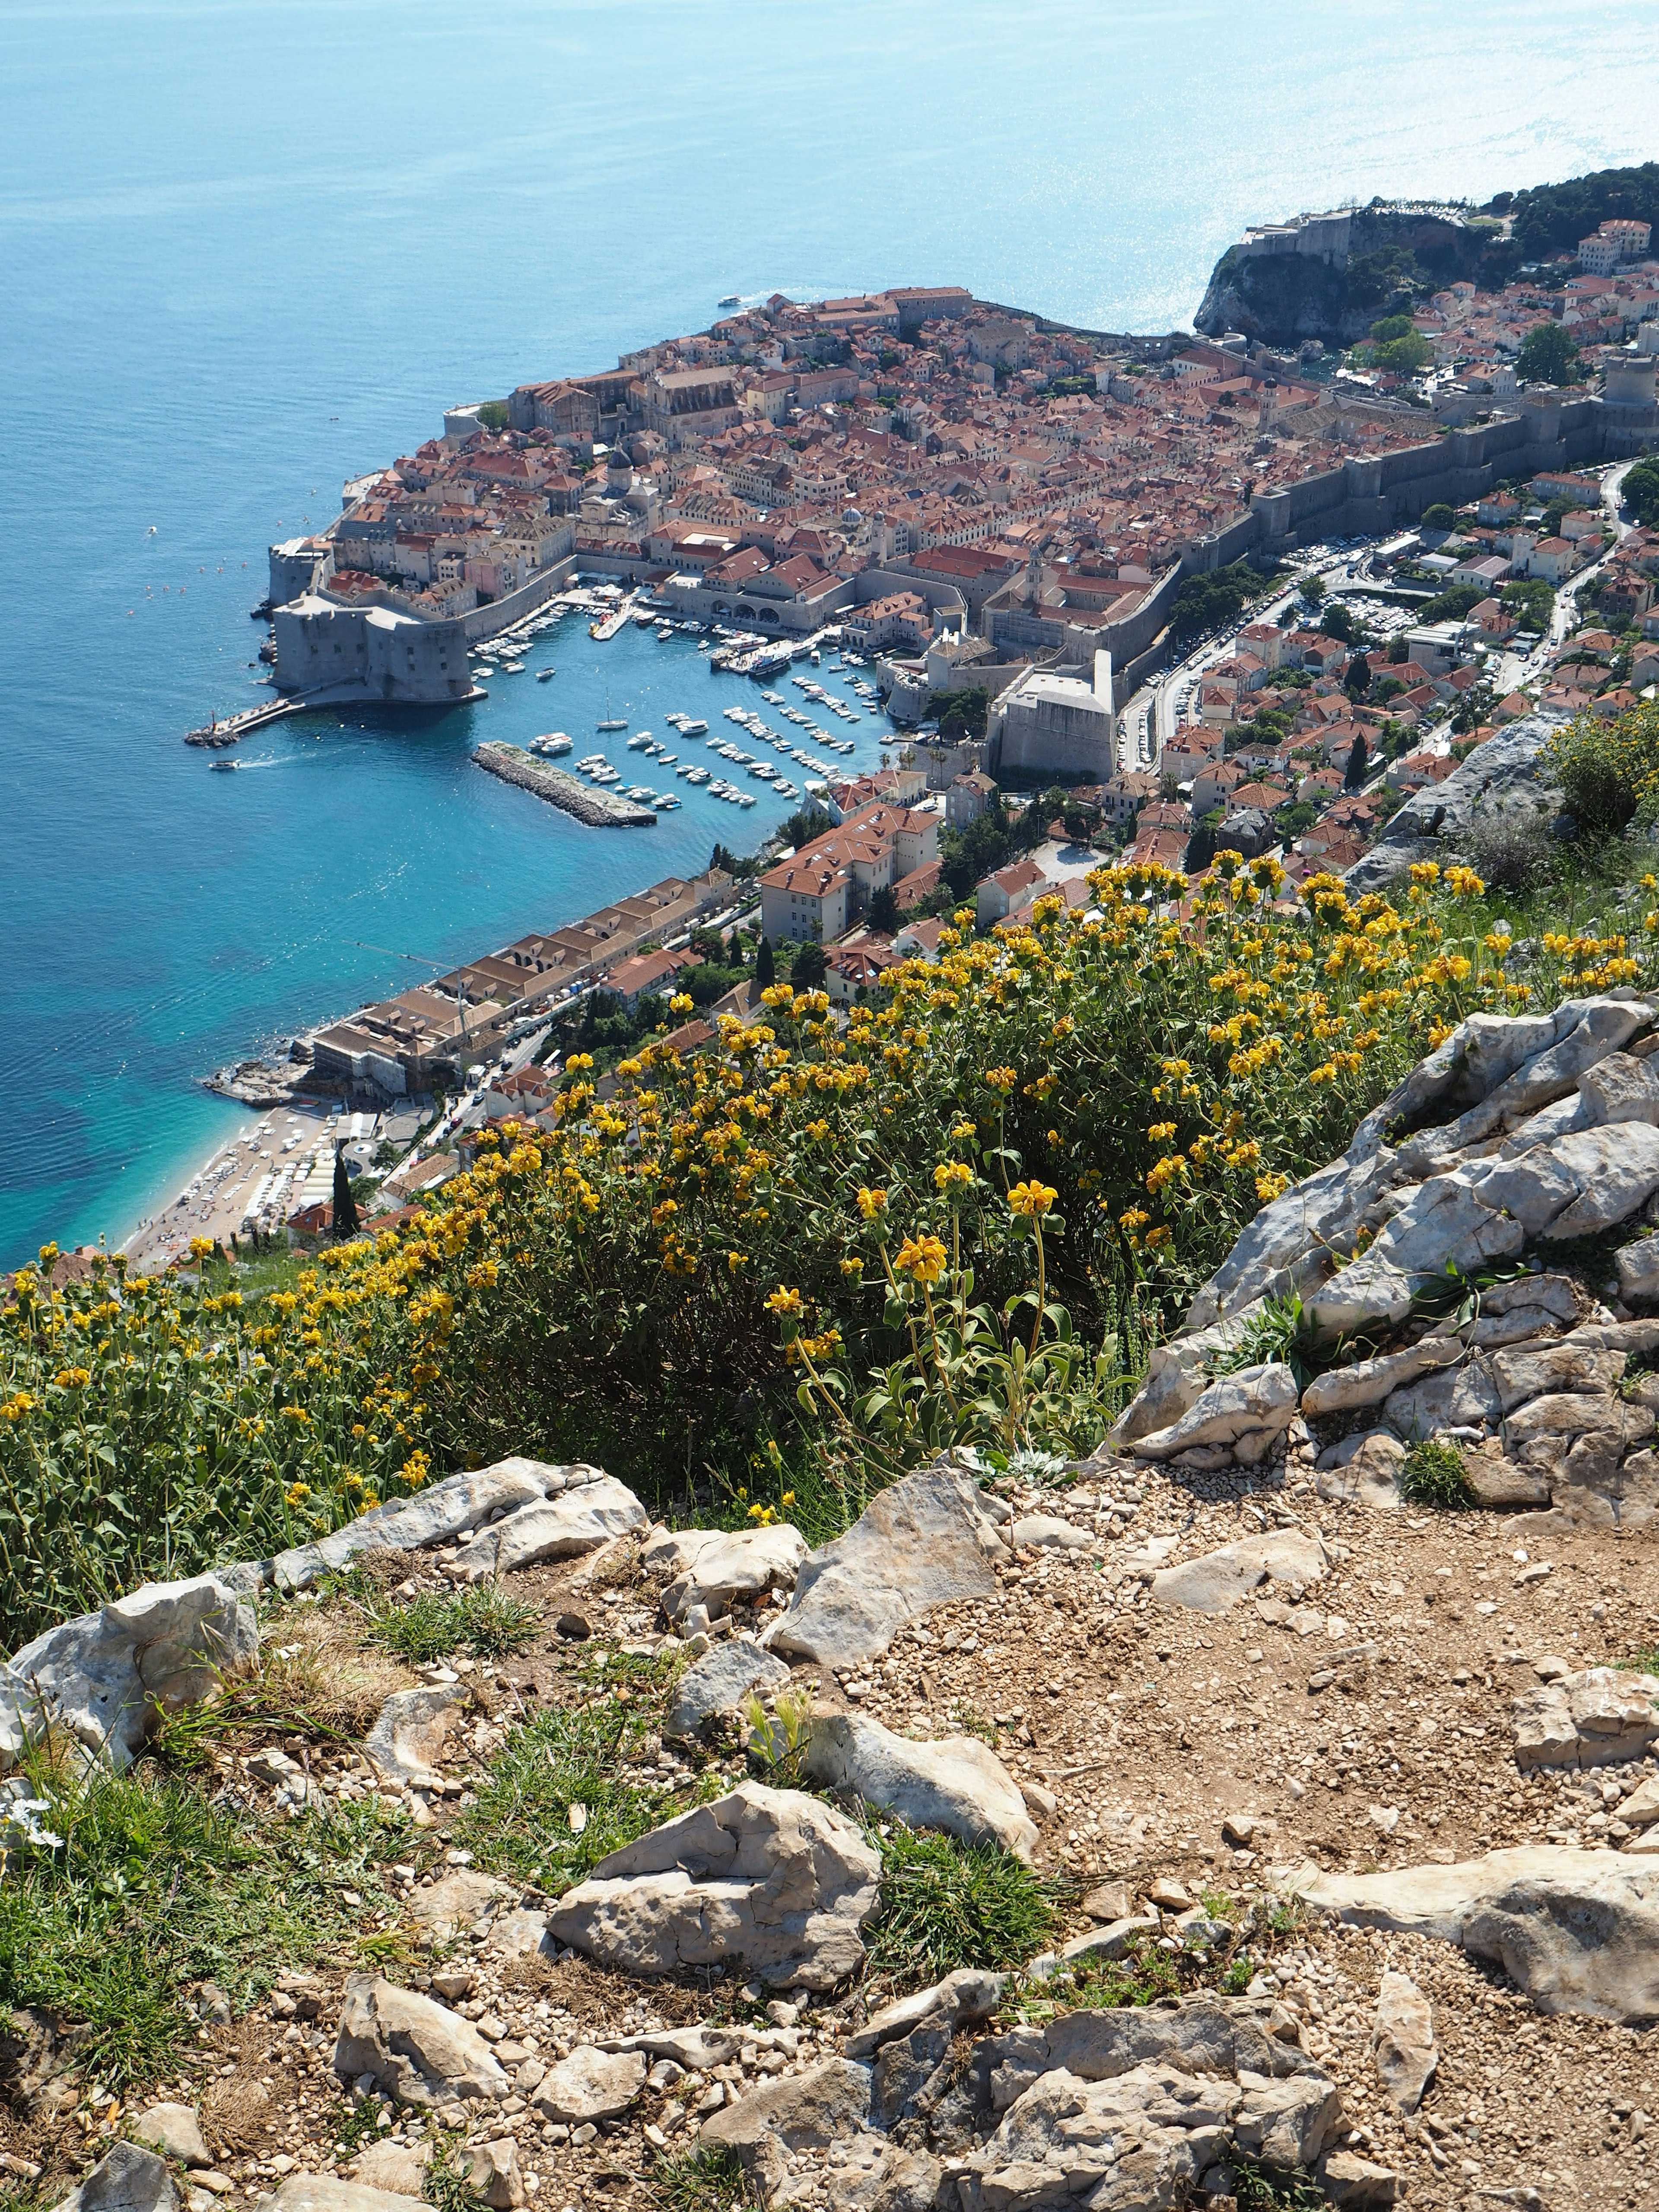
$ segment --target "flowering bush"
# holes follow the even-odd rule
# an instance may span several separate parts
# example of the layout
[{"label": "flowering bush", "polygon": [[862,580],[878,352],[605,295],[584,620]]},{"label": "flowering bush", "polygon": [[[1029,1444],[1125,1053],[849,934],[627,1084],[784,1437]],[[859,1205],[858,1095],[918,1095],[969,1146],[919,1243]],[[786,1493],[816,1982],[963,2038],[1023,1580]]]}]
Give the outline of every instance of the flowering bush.
[{"label": "flowering bush", "polygon": [[1097,870],[1085,913],[1045,897],[1017,925],[976,936],[968,908],[940,936],[940,957],[891,970],[880,1004],[834,1019],[823,992],[771,987],[759,1022],[724,1021],[716,1047],[687,1059],[653,1039],[600,1088],[586,1054],[568,1060],[552,1131],[509,1130],[404,1228],[325,1251],[295,1288],[247,1304],[178,1278],[141,1284],[112,1267],[62,1291],[27,1271],[0,1327],[0,1624],[9,1640],[120,1586],[293,1542],[446,1468],[520,1453],[596,1459],[661,1504],[713,1471],[735,1487],[769,1465],[780,1486],[818,1443],[899,1464],[945,1436],[1004,1449],[1064,1449],[1097,1436],[1143,1335],[1170,1322],[1261,1204],[1345,1146],[1356,1119],[1462,1017],[1659,974],[1656,938],[1562,934],[1514,981],[1510,937],[1490,928],[1477,876],[1419,866],[1395,899],[1315,876],[1291,896],[1277,862],[1227,854],[1197,884],[1148,866]]}]

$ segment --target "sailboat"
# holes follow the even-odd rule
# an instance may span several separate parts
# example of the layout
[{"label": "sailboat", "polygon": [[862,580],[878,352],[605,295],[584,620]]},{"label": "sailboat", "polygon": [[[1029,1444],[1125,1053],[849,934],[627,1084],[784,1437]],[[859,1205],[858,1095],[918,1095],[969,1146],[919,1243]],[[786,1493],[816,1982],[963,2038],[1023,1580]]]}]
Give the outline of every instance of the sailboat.
[{"label": "sailboat", "polygon": [[600,732],[617,731],[626,729],[629,726],[627,717],[615,718],[611,715],[611,703],[607,686],[605,701],[606,718],[596,722],[596,729]]}]

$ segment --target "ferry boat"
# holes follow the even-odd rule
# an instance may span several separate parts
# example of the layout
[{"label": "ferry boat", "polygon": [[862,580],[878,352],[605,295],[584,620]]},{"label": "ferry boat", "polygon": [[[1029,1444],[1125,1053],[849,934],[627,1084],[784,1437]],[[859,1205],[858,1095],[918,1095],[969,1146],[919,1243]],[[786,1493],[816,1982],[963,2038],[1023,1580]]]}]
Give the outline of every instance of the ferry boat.
[{"label": "ferry boat", "polygon": [[742,303],[740,295],[727,295],[717,301],[717,306],[724,310],[739,307]]}]

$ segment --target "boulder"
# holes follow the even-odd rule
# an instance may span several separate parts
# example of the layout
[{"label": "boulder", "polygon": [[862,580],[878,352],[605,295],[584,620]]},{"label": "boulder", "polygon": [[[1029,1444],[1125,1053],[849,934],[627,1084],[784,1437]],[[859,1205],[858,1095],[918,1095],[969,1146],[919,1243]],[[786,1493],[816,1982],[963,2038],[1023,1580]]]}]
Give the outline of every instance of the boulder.
[{"label": "boulder", "polygon": [[463,1552],[452,1573],[469,1583],[477,1583],[542,1562],[577,1556],[646,1528],[649,1518],[634,1492],[620,1482],[593,1469],[587,1481],[565,1487],[558,1495],[526,1504],[482,1530]]},{"label": "boulder", "polygon": [[264,1581],[284,1590],[298,1590],[345,1568],[359,1552],[375,1550],[413,1552],[447,1543],[521,1507],[601,1477],[602,1471],[583,1464],[556,1465],[514,1456],[483,1469],[449,1476],[405,1498],[394,1499],[360,1515],[346,1527],[321,1540],[281,1554],[261,1568]]},{"label": "boulder", "polygon": [[466,1692],[459,1686],[438,1685],[397,1692],[388,1697],[363,1743],[363,1753],[382,1778],[397,1784],[422,1789],[433,1787],[440,1779],[439,1760],[453,1728],[466,1707]]},{"label": "boulder", "polygon": [[333,2063],[334,2069],[348,2084],[366,2073],[400,2105],[425,2107],[505,2099],[512,2083],[485,2039],[470,2021],[430,1998],[373,1977],[358,1975],[348,1978]]},{"label": "boulder", "polygon": [[545,1913],[532,1909],[517,1908],[501,1913],[490,1924],[488,1948],[490,1955],[508,1963],[517,1963],[536,1956],[551,1958],[552,1947],[549,1942]]},{"label": "boulder", "polygon": [[1485,1355],[1476,1353],[1454,1367],[1425,1376],[1392,1394],[1381,1407],[1382,1420],[1397,1435],[1412,1443],[1448,1428],[1485,1429],[1497,1425],[1499,1415],[1498,1395]]},{"label": "boulder", "polygon": [[135,2138],[184,2166],[205,2167],[214,2163],[201,2133],[198,2117],[193,2106],[176,2102],[160,2102],[146,2107],[131,2124]]},{"label": "boulder", "polygon": [[27,1736],[55,1724],[119,1770],[130,1765],[142,1748],[155,1716],[211,1697],[225,1676],[242,1671],[258,1656],[258,1634],[254,1612],[221,1577],[208,1574],[171,1583],[146,1584],[99,1611],[58,1624],[24,1647],[0,1668],[0,1772],[9,1771],[18,1761]]},{"label": "boulder", "polygon": [[1620,1350],[1602,1347],[1596,1338],[1573,1335],[1515,1345],[1490,1355],[1489,1370],[1497,1389],[1500,1412],[1506,1416],[1528,1401],[1556,1393],[1608,1395],[1614,1390],[1624,1372],[1627,1356]]},{"label": "boulder", "polygon": [[1185,1413],[1170,1425],[1138,1437],[1129,1447],[1137,1457],[1151,1461],[1169,1460],[1188,1449],[1212,1446],[1231,1449],[1243,1437],[1265,1430],[1271,1435],[1288,1427],[1298,1409],[1299,1394],[1291,1370],[1283,1363],[1273,1362],[1239,1369],[1210,1382]]},{"label": "boulder", "polygon": [[1659,1776],[1649,1776],[1619,1807],[1619,1816],[1631,1827],[1644,1830],[1659,1821]]},{"label": "boulder", "polygon": [[266,2202],[267,2212],[420,2212],[422,2199],[357,2180],[343,2180],[334,2176],[300,2172],[289,2175]]},{"label": "boulder", "polygon": [[972,1480],[942,1462],[879,1492],[854,1525],[840,1538],[809,1555],[799,1569],[792,1604],[769,1636],[772,1648],[817,1664],[841,1668],[884,1653],[899,1628],[944,1603],[991,1596],[997,1589],[994,1565],[1009,1555],[980,1504]]},{"label": "boulder", "polygon": [[745,1782],[727,1796],[687,1813],[599,1861],[587,1880],[568,1892],[548,1917],[550,1931],[558,1941],[624,1971],[650,1975],[739,1960],[763,1982],[827,1990],[855,1973],[865,1956],[860,1930],[877,1906],[880,1861],[854,1822],[820,1799]]},{"label": "boulder", "polygon": [[682,1552],[681,1562],[662,1595],[663,1613],[671,1622],[678,1622],[693,1606],[703,1605],[712,1620],[725,1614],[734,1597],[749,1597],[772,1588],[792,1589],[808,1548],[799,1531],[786,1522],[735,1532],[702,1530],[681,1532],[676,1541]]},{"label": "boulder", "polygon": [[1395,2172],[1348,2149],[1326,2151],[1316,2163],[1315,2174],[1329,2203],[1349,2212],[1386,2212],[1398,2202],[1399,2181]]},{"label": "boulder", "polygon": [[1633,2025],[1659,2019],[1659,1866],[1643,1857],[1553,1844],[1498,1850],[1471,1861],[1358,1875],[1327,1873],[1309,1864],[1279,1877],[1279,1885],[1350,1923],[1435,1936],[1498,1965],[1541,2011],[1570,2011]]},{"label": "boulder", "polygon": [[737,1711],[752,1692],[773,1691],[789,1682],[790,1668],[757,1643],[738,1638],[715,1644],[689,1668],[678,1681],[665,1721],[665,1734],[681,1740],[696,1735],[710,1720]]},{"label": "boulder", "polygon": [[1547,1505],[1550,1497],[1549,1483],[1543,1475],[1505,1458],[1500,1442],[1491,1438],[1478,1448],[1464,1450],[1462,1455],[1466,1483],[1477,1505],[1488,1510],[1508,1510],[1523,1507]]},{"label": "boulder", "polygon": [[1467,1357],[1467,1348],[1458,1337],[1429,1337],[1405,1350],[1330,1370],[1313,1380],[1302,1395],[1301,1409],[1310,1420],[1380,1404],[1395,1391],[1432,1370],[1455,1366]]},{"label": "boulder", "polygon": [[1030,1514],[1013,1521],[1002,1533],[1017,1547],[1087,1552],[1103,1548],[1095,1532],[1054,1515]]},{"label": "boulder", "polygon": [[699,2140],[703,2147],[730,2149],[766,2202],[771,2202],[787,2184],[787,2154],[824,2151],[866,2127],[870,2110],[871,2075],[868,2067],[836,2057],[797,2075],[774,2080],[726,2106],[704,2123]]},{"label": "boulder", "polygon": [[533,2101],[538,2112],[549,2121],[580,2124],[614,2118],[624,2112],[642,2091],[649,2063],[642,2051],[607,2052],[590,2045],[580,2045],[549,2069],[536,2090]]},{"label": "boulder", "polygon": [[469,2188],[494,2212],[514,2212],[525,2203],[526,2191],[518,2162],[517,2145],[510,2136],[473,2146],[464,2154],[464,2174]]},{"label": "boulder", "polygon": [[991,2112],[1004,2113],[1042,2075],[1060,2069],[1086,2081],[1110,2079],[1143,2064],[1167,2063],[1191,2073],[1237,2075],[1242,2069],[1258,2074],[1282,2074],[1310,2062],[1269,2032],[1270,2006],[1251,1999],[1229,2000],[1204,1995],[1169,2008],[1073,2011],[1039,2026],[1020,2027],[983,2044],[978,2055],[988,2086]]},{"label": "boulder", "polygon": [[1516,1765],[1524,1771],[1545,1767],[1590,1768],[1639,1760],[1659,1738],[1659,1677],[1610,1668],[1595,1668],[1529,1687],[1513,1700],[1512,1718]]},{"label": "boulder", "polygon": [[116,2143],[109,2152],[56,2207],[56,2212],[178,2212],[178,2198],[165,2160],[154,2151],[125,2142]]},{"label": "boulder", "polygon": [[394,2141],[383,2138],[372,2143],[350,2161],[351,2179],[362,2187],[378,2192],[419,2200],[423,2191],[426,2172],[431,2161],[432,2147],[429,2142]]},{"label": "boulder", "polygon": [[1397,1510],[1401,1502],[1398,1477],[1406,1455],[1405,1448],[1389,1431],[1378,1429],[1349,1437],[1320,1454],[1316,1477],[1316,1493],[1328,1501],[1380,1510]]},{"label": "boulder", "polygon": [[1318,1534],[1290,1528],[1244,1538],[1206,1554],[1156,1571],[1151,1577],[1152,1594],[1158,1604],[1213,1615],[1227,1612],[1237,1600],[1268,1580],[1305,1586],[1324,1578],[1328,1557]]},{"label": "boulder", "polygon": [[1626,1302],[1649,1303],[1659,1299],[1659,1233],[1650,1233],[1618,1249],[1614,1256],[1621,1298]]},{"label": "boulder", "polygon": [[499,1879],[473,1869],[458,1868],[448,1871],[428,1888],[416,1888],[409,1893],[409,1911],[431,1944],[441,1946],[453,1942],[458,1936],[488,1926],[518,1891]]},{"label": "boulder", "polygon": [[994,1753],[976,1738],[962,1735],[921,1743],[893,1734],[866,1714],[822,1714],[815,1718],[805,1753],[806,1776],[830,1790],[847,1790],[894,1814],[912,1827],[941,1829],[969,1843],[993,1841],[1030,1863],[1038,1838],[1019,1789]]},{"label": "boulder", "polygon": [[845,2041],[845,2056],[854,2059],[867,2058],[888,2042],[907,2035],[923,2024],[943,2022],[948,2036],[953,2036],[960,2025],[975,2023],[990,2016],[1000,2002],[1006,1976],[983,1970],[964,1969],[953,1972],[937,1984],[897,2001],[876,2013]]},{"label": "boulder", "polygon": [[1403,2114],[1415,2113],[1437,2066],[1431,2004],[1410,1977],[1389,1968],[1383,1970],[1372,2030],[1372,2051],[1377,2072],[1392,2102]]}]

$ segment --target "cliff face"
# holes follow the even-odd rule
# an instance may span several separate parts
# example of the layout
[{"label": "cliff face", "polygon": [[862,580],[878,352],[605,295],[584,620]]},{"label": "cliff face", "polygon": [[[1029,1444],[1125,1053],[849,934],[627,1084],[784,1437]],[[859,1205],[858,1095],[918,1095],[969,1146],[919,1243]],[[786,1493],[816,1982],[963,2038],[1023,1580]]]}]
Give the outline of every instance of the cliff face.
[{"label": "cliff face", "polygon": [[1499,237],[1491,221],[1471,222],[1375,207],[1355,211],[1345,264],[1303,255],[1246,256],[1231,246],[1217,264],[1194,323],[1198,331],[1213,337],[1232,329],[1267,343],[1289,347],[1311,338],[1338,347],[1354,343],[1382,317],[1408,309],[1415,300],[1462,278],[1488,286],[1503,281],[1518,258],[1518,249]]}]

